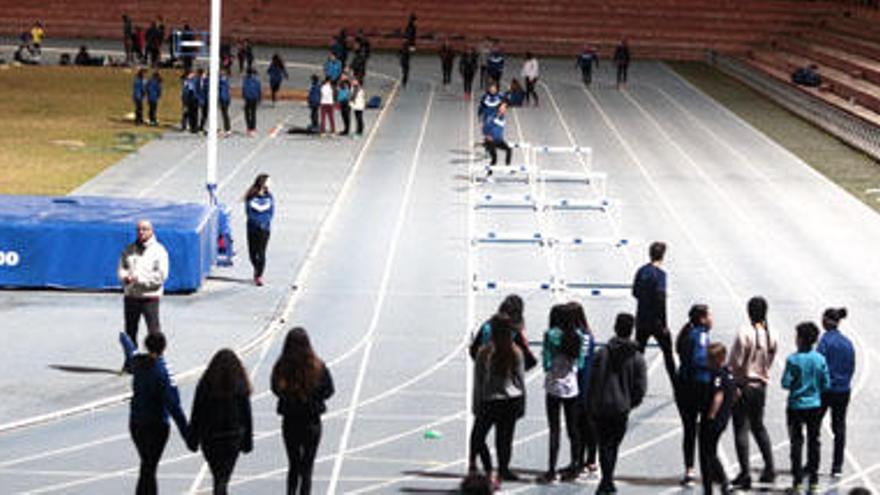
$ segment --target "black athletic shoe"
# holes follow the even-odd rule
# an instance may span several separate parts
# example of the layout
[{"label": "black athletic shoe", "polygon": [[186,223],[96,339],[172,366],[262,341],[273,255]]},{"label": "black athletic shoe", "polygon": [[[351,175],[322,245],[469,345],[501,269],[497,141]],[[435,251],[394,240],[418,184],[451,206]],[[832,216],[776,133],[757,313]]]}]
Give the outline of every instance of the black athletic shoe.
[{"label": "black athletic shoe", "polygon": [[733,489],[746,491],[751,489],[752,481],[749,475],[745,473],[740,473],[737,477],[733,479],[730,483]]},{"label": "black athletic shoe", "polygon": [[681,478],[680,483],[680,485],[684,487],[693,487],[695,484],[696,479],[695,476],[689,473],[687,473]]},{"label": "black athletic shoe", "polygon": [[758,482],[765,484],[774,484],[776,476],[774,470],[765,470],[761,475]]},{"label": "black athletic shoe", "polygon": [[499,476],[502,481],[509,482],[516,482],[521,481],[521,478],[510,470],[507,470],[499,472]]},{"label": "black athletic shoe", "polygon": [[538,477],[536,481],[540,484],[551,484],[557,482],[557,476],[556,472],[552,471],[547,471]]}]

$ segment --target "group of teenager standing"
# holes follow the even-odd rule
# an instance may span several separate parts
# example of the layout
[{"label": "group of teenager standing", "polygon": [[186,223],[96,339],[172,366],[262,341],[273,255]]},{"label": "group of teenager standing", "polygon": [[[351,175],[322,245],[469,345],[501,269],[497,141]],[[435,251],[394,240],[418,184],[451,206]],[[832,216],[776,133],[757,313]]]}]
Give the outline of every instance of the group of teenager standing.
[{"label": "group of teenager standing", "polygon": [[[662,352],[667,373],[671,381],[683,429],[682,449],[685,469],[681,484],[689,487],[697,482],[696,461],[699,452],[700,480],[705,494],[719,484],[722,492],[752,489],[749,449],[749,435],[754,437],[765,463],[758,482],[770,485],[777,479],[771,444],[763,419],[771,370],[779,344],[768,323],[768,302],[761,296],[752,297],[745,306],[749,322],[738,331],[730,349],[710,337],[714,322],[711,310],[705,303],[691,306],[686,323],[673,340],[666,321],[667,276],[662,266],[667,246],[657,241],[649,247],[650,262],[639,269],[634,278],[632,293],[637,302],[636,314],[619,313],[614,324],[614,337],[603,345],[597,343],[581,305],[575,301],[551,307],[540,360],[531,353],[524,325],[522,299],[515,295],[507,296],[496,312],[473,336],[470,353],[475,362],[473,408],[475,419],[470,439],[469,475],[461,487],[478,487],[477,478],[496,488],[503,482],[520,479],[510,468],[515,422],[525,414],[526,372],[541,362],[544,372],[545,409],[549,431],[549,465],[538,481],[574,480],[584,472],[595,474],[602,467],[597,494],[618,493],[613,479],[619,447],[626,432],[629,413],[640,404],[647,390],[647,374],[643,353],[650,339],[655,339]],[[855,367],[855,352],[852,343],[839,329],[848,312],[843,308],[829,308],[822,315],[823,334],[814,322],[798,323],[793,336],[798,350],[786,358],[781,384],[788,392],[786,420],[790,443],[792,493],[819,492],[820,424],[830,410],[834,447],[830,472],[833,479],[841,477],[845,452],[846,414]],[[731,421],[740,473],[730,481],[718,457],[718,442]],[[570,463],[557,471],[560,432],[560,415],[564,416],[570,447]],[[498,468],[494,468],[484,439],[491,428],[495,429]],[[803,464],[803,448],[806,440],[807,462]]]}]

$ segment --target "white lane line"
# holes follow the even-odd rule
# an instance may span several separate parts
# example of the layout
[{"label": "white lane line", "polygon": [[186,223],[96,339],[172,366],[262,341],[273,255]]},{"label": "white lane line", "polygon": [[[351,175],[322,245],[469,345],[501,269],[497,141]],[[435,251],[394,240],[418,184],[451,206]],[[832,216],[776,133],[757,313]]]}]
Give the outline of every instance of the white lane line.
[{"label": "white lane line", "polygon": [[374,340],[374,336],[382,314],[395,259],[407,214],[429,119],[434,98],[434,88],[432,83],[430,90],[427,106],[419,134],[403,195],[388,251],[373,314],[366,334],[367,340],[363,353],[354,387],[350,401],[350,409],[342,433],[338,449],[339,455],[334,464],[328,489],[328,494],[335,495],[344,460],[344,454],[347,448],[356,414],[356,407],[359,400],[372,351]]},{"label": "white lane line", "polygon": [[38,460],[67,454],[81,450],[99,446],[118,441],[129,439],[129,433],[110,436],[87,442],[30,455],[23,456],[0,462],[0,469],[5,469],[14,466]]},{"label": "white lane line", "polygon": [[287,123],[289,116],[282,119],[272,127],[265,137],[262,138],[256,147],[241,160],[237,164],[226,176],[223,180],[219,182],[217,189],[218,194],[227,186],[244,167],[248,164],[269,144],[277,137],[278,129],[282,128]]},{"label": "white lane line", "polygon": [[[467,174],[468,180],[466,226],[467,236],[465,240],[468,255],[467,260],[467,271],[465,283],[465,290],[467,290],[465,339],[469,338],[470,334],[478,324],[476,320],[476,295],[471,285],[476,277],[476,255],[471,244],[475,234],[475,211],[476,197],[475,186],[472,179],[475,168],[474,144],[474,100],[471,96],[466,107],[468,114],[467,138],[466,142],[468,155]],[[471,413],[473,406],[473,392],[474,384],[473,373],[474,365],[470,358],[468,345],[463,350],[465,365],[465,434],[464,438],[468,439],[473,426],[474,419]],[[465,458],[469,457],[469,441],[466,441],[464,447]]]},{"label": "white lane line", "polygon": [[[751,233],[760,231],[752,217],[748,215],[742,205],[733,200],[721,186],[711,177],[670,133],[657,121],[656,117],[628,92],[623,95],[631,102],[679,153],[691,167],[724,201],[743,223],[749,225]],[[734,154],[745,167],[773,189],[776,195],[789,196],[765,174],[756,168],[743,154],[703,125],[704,130],[726,149]],[[809,277],[793,263],[793,258],[782,252],[780,258],[790,265],[789,271],[800,279],[799,285],[807,290],[815,303],[826,306],[830,303]],[[870,370],[870,359],[862,359],[866,364],[853,394],[854,398],[859,395],[867,381]],[[782,244],[774,229],[765,229],[760,238],[772,240],[766,243],[776,249]],[[866,345],[856,329],[850,332],[857,348],[861,350],[862,357],[866,358]],[[848,448],[845,452],[846,458],[856,471],[862,471],[861,464]],[[865,477],[864,482],[873,491],[877,491],[871,480]],[[662,89],[656,88],[659,93],[671,99]],[[831,430],[826,423],[826,432]],[[682,108],[676,102],[675,106]]]}]

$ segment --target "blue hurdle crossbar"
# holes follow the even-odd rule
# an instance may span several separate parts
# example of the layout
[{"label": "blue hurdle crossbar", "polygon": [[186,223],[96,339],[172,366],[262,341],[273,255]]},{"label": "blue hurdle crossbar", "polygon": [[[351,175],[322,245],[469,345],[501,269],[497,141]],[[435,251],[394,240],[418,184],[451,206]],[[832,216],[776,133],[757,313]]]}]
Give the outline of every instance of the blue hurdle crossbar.
[{"label": "blue hurdle crossbar", "polygon": [[529,234],[514,234],[498,233],[490,231],[484,236],[475,238],[473,241],[474,244],[488,244],[492,243],[503,244],[543,244],[547,241],[540,232]]},{"label": "blue hurdle crossbar", "polygon": [[569,211],[606,211],[610,205],[610,201],[606,199],[590,201],[575,201],[567,199],[562,199],[557,202],[546,206],[552,210]]}]

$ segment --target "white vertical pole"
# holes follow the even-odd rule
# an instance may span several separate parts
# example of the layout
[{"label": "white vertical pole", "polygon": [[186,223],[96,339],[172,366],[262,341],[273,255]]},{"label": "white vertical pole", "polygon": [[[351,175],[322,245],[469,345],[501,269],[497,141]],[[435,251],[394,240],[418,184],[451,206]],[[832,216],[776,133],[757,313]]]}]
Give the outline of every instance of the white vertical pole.
[{"label": "white vertical pole", "polygon": [[218,99],[220,64],[221,6],[222,0],[210,0],[211,4],[210,19],[210,46],[208,106],[209,106],[207,140],[207,158],[206,185],[209,192],[209,201],[214,201],[217,184],[218,140]]}]

